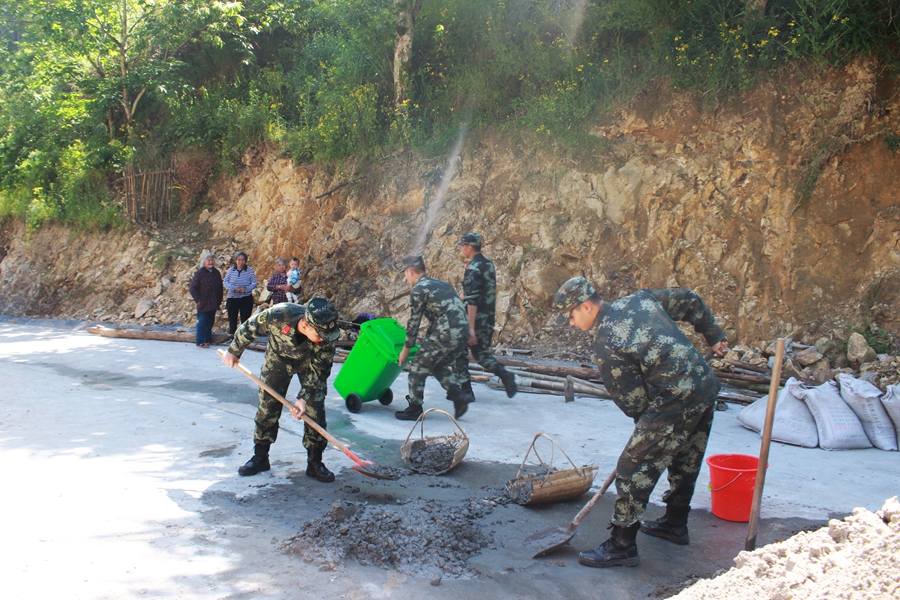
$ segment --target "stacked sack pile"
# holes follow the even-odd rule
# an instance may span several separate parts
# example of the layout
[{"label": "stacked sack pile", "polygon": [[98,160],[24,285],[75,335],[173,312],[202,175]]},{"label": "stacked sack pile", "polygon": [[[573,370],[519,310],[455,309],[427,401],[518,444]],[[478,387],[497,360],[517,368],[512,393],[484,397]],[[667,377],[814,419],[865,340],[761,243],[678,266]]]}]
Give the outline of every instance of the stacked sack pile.
[{"label": "stacked sack pile", "polygon": [[[808,386],[791,377],[777,396],[772,435],[773,440],[809,448],[819,447],[830,450],[858,449],[875,447],[887,451],[897,451],[900,434],[900,385],[889,385],[884,392],[870,382],[844,374],[838,374],[835,381],[829,381],[817,386]],[[764,423],[767,399],[762,398],[740,411],[738,419],[743,426],[754,431],[761,432]]]}]

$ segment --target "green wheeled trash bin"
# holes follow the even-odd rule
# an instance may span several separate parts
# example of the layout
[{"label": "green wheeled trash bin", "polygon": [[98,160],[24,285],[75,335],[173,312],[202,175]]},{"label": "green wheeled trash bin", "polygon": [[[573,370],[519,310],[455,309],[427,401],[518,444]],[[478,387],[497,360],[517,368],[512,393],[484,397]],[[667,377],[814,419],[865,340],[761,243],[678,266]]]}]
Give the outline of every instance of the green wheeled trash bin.
[{"label": "green wheeled trash bin", "polygon": [[[403,369],[396,363],[407,339],[405,329],[395,320],[391,318],[369,320],[360,325],[360,334],[333,383],[334,387],[344,399],[348,410],[353,413],[359,413],[363,403],[378,399],[382,405],[388,405],[392,402],[393,394],[390,387]],[[410,360],[415,354],[419,346],[414,346],[410,351]]]}]

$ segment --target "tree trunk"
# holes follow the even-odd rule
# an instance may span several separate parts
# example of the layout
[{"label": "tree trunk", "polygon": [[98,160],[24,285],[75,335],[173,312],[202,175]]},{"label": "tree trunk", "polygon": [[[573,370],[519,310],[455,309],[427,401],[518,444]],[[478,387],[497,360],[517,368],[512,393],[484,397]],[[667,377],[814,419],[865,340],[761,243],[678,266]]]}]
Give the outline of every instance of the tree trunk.
[{"label": "tree trunk", "polygon": [[127,66],[128,31],[127,4],[127,0],[122,0],[121,27],[121,35],[119,47],[119,59],[120,75],[123,81],[121,103],[123,107],[125,120],[126,134],[129,142],[131,141],[132,123],[129,111],[129,102],[127,85],[125,81],[128,73]]},{"label": "tree trunk", "polygon": [[395,109],[405,112],[408,99],[409,75],[409,62],[411,58],[413,41],[415,19],[422,5],[422,0],[394,0],[394,4],[397,11],[395,30],[395,46],[393,70],[393,75],[395,90]]}]

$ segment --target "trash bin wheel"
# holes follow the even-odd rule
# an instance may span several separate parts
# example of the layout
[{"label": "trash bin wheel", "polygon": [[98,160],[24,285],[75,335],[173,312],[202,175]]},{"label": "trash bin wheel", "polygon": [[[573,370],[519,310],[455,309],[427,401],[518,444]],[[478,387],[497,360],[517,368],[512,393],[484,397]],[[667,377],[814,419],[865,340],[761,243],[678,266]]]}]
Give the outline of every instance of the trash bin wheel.
[{"label": "trash bin wheel", "polygon": [[393,395],[392,391],[389,387],[381,396],[379,399],[380,403],[385,406],[390,405],[393,399]]},{"label": "trash bin wheel", "polygon": [[360,413],[362,406],[362,401],[360,396],[354,393],[350,393],[347,397],[345,403],[348,410],[352,413]]}]

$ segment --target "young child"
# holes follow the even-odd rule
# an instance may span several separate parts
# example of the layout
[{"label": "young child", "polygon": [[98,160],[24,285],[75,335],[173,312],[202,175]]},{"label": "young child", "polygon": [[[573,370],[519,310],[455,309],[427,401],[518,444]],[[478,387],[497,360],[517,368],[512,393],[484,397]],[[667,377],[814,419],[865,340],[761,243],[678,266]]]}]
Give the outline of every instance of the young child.
[{"label": "young child", "polygon": [[287,274],[287,281],[292,290],[286,293],[287,299],[288,302],[299,303],[302,292],[302,286],[300,280],[299,259],[295,257],[290,259],[290,269]]}]

